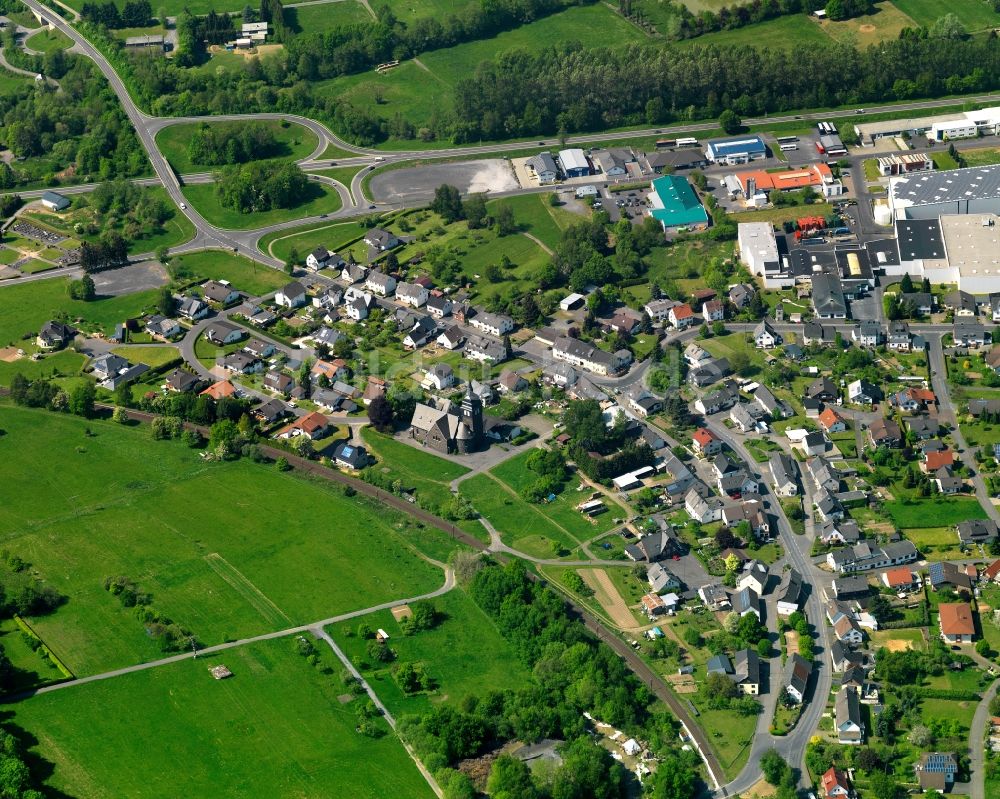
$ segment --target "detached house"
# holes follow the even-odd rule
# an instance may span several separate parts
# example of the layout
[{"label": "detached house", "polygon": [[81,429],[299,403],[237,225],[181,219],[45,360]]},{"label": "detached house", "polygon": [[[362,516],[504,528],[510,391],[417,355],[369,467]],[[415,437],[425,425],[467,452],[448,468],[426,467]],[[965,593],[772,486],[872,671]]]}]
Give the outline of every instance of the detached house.
[{"label": "detached house", "polygon": [[835,703],[835,725],[839,743],[846,745],[861,745],[864,741],[865,731],[860,709],[860,702],[857,689],[849,685],[840,689],[837,695]]},{"label": "detached house", "polygon": [[797,653],[792,655],[792,666],[786,687],[786,691],[793,701],[799,704],[803,702],[812,670],[812,663]]},{"label": "detached house", "polygon": [[208,301],[216,303],[220,305],[226,306],[240,299],[240,294],[227,282],[210,280],[201,285],[201,290],[203,295]]},{"label": "detached house", "polygon": [[280,289],[275,295],[275,302],[279,305],[291,309],[301,307],[306,304],[306,292],[304,286],[300,283],[296,281],[292,281]]},{"label": "detached house", "polygon": [[923,753],[914,767],[919,785],[924,790],[935,790],[945,793],[950,793],[958,771],[958,763],[954,754],[942,752]]},{"label": "detached house", "polygon": [[234,343],[242,339],[245,333],[243,329],[224,320],[220,320],[212,323],[205,328],[205,338],[210,342],[218,346],[223,346]]},{"label": "detached house", "polygon": [[781,344],[782,340],[781,336],[772,328],[768,320],[764,318],[753,331],[755,346],[759,349],[771,349]]},{"label": "detached house", "polygon": [[668,311],[668,318],[672,327],[679,330],[687,328],[696,322],[696,317],[689,304],[686,303],[674,306]]},{"label": "detached house", "polygon": [[395,294],[396,300],[415,308],[421,307],[427,303],[429,296],[427,288],[417,283],[399,282],[396,287]]},{"label": "detached house", "polygon": [[819,423],[827,433],[835,433],[842,432],[847,430],[847,424],[843,417],[832,407],[827,407],[820,414],[818,418]]},{"label": "detached house", "polygon": [[698,428],[692,436],[692,448],[700,455],[706,457],[718,454],[722,449],[722,441],[706,428]]},{"label": "detached house", "polygon": [[385,274],[377,270],[373,270],[366,276],[364,285],[366,289],[374,294],[384,297],[392,296],[396,289],[397,284],[396,280],[393,276]]},{"label": "detached house", "polygon": [[939,616],[939,626],[942,638],[947,643],[951,644],[972,643],[975,637],[975,624],[971,607],[968,603],[941,603],[938,608]]},{"label": "detached house", "polygon": [[772,474],[776,494],[783,497],[792,497],[797,495],[799,490],[799,472],[797,463],[790,456],[780,452],[770,454],[769,463]]},{"label": "detached house", "polygon": [[400,242],[396,235],[386,230],[379,228],[372,228],[365,234],[364,241],[367,246],[378,252],[383,252],[399,246]]}]

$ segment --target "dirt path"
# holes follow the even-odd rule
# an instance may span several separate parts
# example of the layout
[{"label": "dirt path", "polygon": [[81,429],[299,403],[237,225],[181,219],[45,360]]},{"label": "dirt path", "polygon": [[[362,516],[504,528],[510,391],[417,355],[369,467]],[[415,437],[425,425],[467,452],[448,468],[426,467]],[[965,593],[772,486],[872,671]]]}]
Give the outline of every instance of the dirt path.
[{"label": "dirt path", "polygon": [[545,244],[537,237],[531,233],[523,232],[522,235],[529,239],[539,246],[544,252],[550,256],[554,254],[553,250],[549,246]]},{"label": "dirt path", "polygon": [[614,623],[623,630],[632,630],[637,629],[636,620],[604,569],[594,569],[592,570],[577,570],[585,582],[594,590],[596,599]]}]

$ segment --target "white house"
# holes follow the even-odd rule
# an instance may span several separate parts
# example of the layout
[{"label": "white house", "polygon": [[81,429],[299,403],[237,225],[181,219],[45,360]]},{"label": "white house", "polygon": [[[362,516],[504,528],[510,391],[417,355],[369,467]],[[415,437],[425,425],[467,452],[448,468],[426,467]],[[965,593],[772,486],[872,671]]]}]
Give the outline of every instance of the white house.
[{"label": "white house", "polygon": [[435,390],[440,391],[452,387],[455,383],[455,377],[453,369],[450,365],[443,363],[437,363],[432,368],[427,371],[423,382],[429,387],[433,387]]},{"label": "white house", "polygon": [[754,330],[754,336],[755,346],[759,349],[770,349],[782,344],[782,338],[771,326],[767,319],[763,319]]},{"label": "white house", "polygon": [[415,308],[425,305],[428,301],[429,293],[426,287],[417,283],[400,282],[396,285],[395,294],[396,300]]},{"label": "white house", "polygon": [[377,270],[373,270],[365,277],[365,288],[369,291],[383,297],[391,296],[396,291],[397,281],[393,276],[385,274]]},{"label": "white house", "polygon": [[514,330],[514,321],[511,317],[504,314],[497,314],[486,312],[479,312],[469,320],[469,324],[473,327],[496,337],[499,337]]},{"label": "white house", "polygon": [[306,304],[306,292],[304,287],[298,281],[292,281],[280,289],[275,295],[275,301],[278,305],[292,309],[300,307]]}]

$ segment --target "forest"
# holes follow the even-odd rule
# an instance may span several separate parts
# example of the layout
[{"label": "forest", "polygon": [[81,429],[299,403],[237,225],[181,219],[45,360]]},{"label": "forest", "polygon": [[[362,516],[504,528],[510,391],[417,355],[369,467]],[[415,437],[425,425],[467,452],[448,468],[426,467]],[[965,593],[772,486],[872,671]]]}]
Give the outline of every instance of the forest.
[{"label": "forest", "polygon": [[[57,52],[64,68],[45,73],[59,79],[59,90],[27,81],[0,104],[0,138],[20,159],[13,164],[14,188],[41,181],[54,186],[58,181],[71,182],[105,180],[143,175],[150,170],[147,156],[114,93],[89,60]],[[8,58],[20,50],[4,47]],[[34,62],[50,59],[24,56]]]},{"label": "forest", "polygon": [[676,721],[662,712],[651,712],[653,697],[612,650],[592,638],[580,622],[569,616],[558,594],[530,578],[521,562],[514,561],[504,566],[482,562],[468,585],[469,595],[490,618],[534,675],[529,685],[517,691],[484,691],[483,695],[465,697],[458,708],[440,706],[423,715],[400,719],[400,730],[452,798],[465,799],[476,795],[465,777],[454,769],[462,760],[486,753],[509,741],[535,742],[547,738],[566,741],[560,748],[561,764],[549,775],[533,773],[524,763],[508,756],[493,761],[488,787],[491,796],[524,799],[561,799],[565,797],[625,799],[632,777],[590,734],[584,711],[647,742],[659,759],[654,777],[647,778],[645,795],[663,799],[694,799],[701,787],[697,754],[678,750]]},{"label": "forest", "polygon": [[273,132],[266,124],[252,123],[228,123],[212,125],[203,122],[191,137],[188,146],[188,153],[192,163],[216,166],[221,165],[229,165],[270,158],[277,153],[277,141]]},{"label": "forest", "polygon": [[291,208],[298,204],[307,193],[308,178],[296,164],[251,163],[226,167],[218,173],[215,190],[221,204],[241,213],[249,213],[280,208]]}]

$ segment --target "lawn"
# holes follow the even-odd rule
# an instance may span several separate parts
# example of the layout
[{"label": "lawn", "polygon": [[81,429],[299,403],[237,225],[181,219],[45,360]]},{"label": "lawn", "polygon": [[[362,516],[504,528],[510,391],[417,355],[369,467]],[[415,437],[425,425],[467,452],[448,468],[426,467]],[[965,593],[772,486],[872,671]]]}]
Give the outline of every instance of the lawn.
[{"label": "lawn", "polygon": [[899,528],[935,528],[952,526],[963,520],[972,519],[985,519],[988,515],[975,498],[952,497],[948,498],[928,499],[909,502],[897,500],[885,503],[884,507]]},{"label": "lawn", "polygon": [[375,21],[367,9],[358,0],[343,0],[339,2],[302,6],[284,9],[283,18],[286,30],[295,33],[324,33],[340,26],[360,24],[370,24]]},{"label": "lawn", "polygon": [[[422,714],[441,704],[457,705],[467,696],[519,688],[527,683],[529,674],[511,647],[500,635],[495,625],[460,588],[431,601],[445,619],[435,628],[406,636],[390,611],[386,610],[331,627],[331,634],[394,715]],[[365,652],[368,642],[354,634],[362,621],[373,629],[382,629],[390,634],[390,646],[397,654],[396,661],[422,664],[437,686],[429,692],[407,695],[397,686],[389,668],[371,661]]]},{"label": "lawn", "polygon": [[345,243],[363,236],[367,226],[354,221],[325,223],[279,231],[264,236],[259,242],[258,246],[261,251],[283,261],[291,255],[293,249],[297,251],[301,259],[318,246],[325,246],[334,251],[340,251]]},{"label": "lawn", "polygon": [[549,194],[534,193],[511,197],[493,201],[488,206],[492,209],[496,205],[503,204],[513,209],[515,219],[522,230],[534,236],[551,249],[556,248],[562,239],[563,231],[571,225],[583,221],[583,218],[558,206],[552,206],[549,201]]},{"label": "lawn", "polygon": [[779,227],[784,221],[790,221],[805,216],[827,216],[833,213],[832,204],[824,202],[817,202],[807,205],[779,207],[760,210],[738,212],[730,215],[735,222],[769,221]]},{"label": "lawn", "polygon": [[940,170],[950,170],[958,168],[958,163],[954,157],[947,151],[937,152],[932,154],[932,159],[934,163],[934,168]]},{"label": "lawn", "polygon": [[173,257],[169,265],[169,270],[174,280],[227,280],[237,289],[253,296],[258,296],[272,292],[289,282],[286,274],[278,270],[263,266],[247,258],[224,251],[204,250]]},{"label": "lawn", "polygon": [[837,42],[855,44],[860,50],[887,40],[897,39],[904,28],[913,28],[917,27],[913,20],[890,2],[883,2],[874,5],[875,13],[838,22],[827,20],[818,21],[821,29]]},{"label": "lawn", "polygon": [[[318,146],[318,138],[310,129],[293,122],[284,122],[280,120],[258,120],[255,124],[265,127],[273,133],[277,145],[275,153],[269,158],[258,160],[275,161],[300,160],[310,155]],[[187,123],[168,126],[157,133],[156,143],[175,171],[181,174],[197,171],[203,171],[221,168],[217,165],[192,162],[189,153],[189,142],[191,137],[202,123]],[[215,123],[226,127],[237,123]],[[330,8],[333,6],[322,6],[319,8]]]},{"label": "lawn", "polygon": [[210,224],[223,229],[238,230],[249,230],[289,221],[338,211],[342,205],[340,196],[334,188],[318,182],[310,181],[301,202],[293,208],[282,208],[244,214],[222,205],[216,194],[214,184],[187,185],[182,190],[187,201],[201,213]]},{"label": "lawn", "polygon": [[739,28],[710,33],[702,36],[673,43],[676,47],[689,47],[707,44],[711,44],[726,48],[737,46],[754,46],[767,49],[789,49],[795,45],[802,44],[822,47],[830,44],[830,39],[823,31],[816,20],[810,17],[806,18],[799,14],[794,14]]},{"label": "lawn", "polygon": [[[337,677],[324,673],[293,650],[293,641],[287,638],[240,647],[207,659],[189,660],[38,696],[9,707],[13,722],[38,741],[32,751],[55,767],[46,785],[70,796],[141,796],[150,799],[184,796],[242,797],[249,796],[345,796],[373,799],[389,796],[434,797],[418,770],[394,734],[372,739],[355,732],[357,698],[343,705],[337,696],[346,692]],[[339,673],[341,666],[325,643],[317,641],[323,665]],[[212,680],[208,667],[224,663],[235,675],[225,681]]]},{"label": "lawn", "polygon": [[402,22],[411,22],[418,19],[433,18],[441,19],[446,16],[457,12],[466,6],[463,0],[391,0],[384,4],[389,6],[395,16]]},{"label": "lawn", "polygon": [[980,0],[951,0],[946,5],[937,0],[894,0],[894,5],[901,11],[913,19],[917,24],[929,27],[938,19],[948,13],[955,14],[964,25],[969,32],[979,31],[1000,25],[1000,16],[991,8],[990,3]]},{"label": "lawn", "polygon": [[126,575],[152,595],[153,608],[189,629],[206,645],[305,623],[397,598],[423,593],[441,585],[441,571],[413,555],[402,539],[409,525],[393,513],[348,498],[325,481],[308,481],[252,462],[208,463],[179,442],[153,442],[147,429],[11,407],[4,410],[4,457],[0,477],[6,493],[24,500],[0,507],[0,536],[4,547],[26,559],[52,587],[69,597],[69,602],[51,615],[31,620],[36,632],[77,675],[95,673],[160,656],[160,645],[146,634],[140,621],[102,586],[108,575]]},{"label": "lawn", "polygon": [[128,359],[133,363],[144,363],[154,369],[162,366],[180,357],[178,348],[166,346],[161,347],[136,345],[137,346],[122,346],[111,351]]},{"label": "lawn", "polygon": [[63,50],[69,48],[73,43],[66,35],[57,30],[52,30],[44,29],[29,36],[24,42],[25,48],[43,53],[47,53],[59,50]]},{"label": "lawn", "polygon": [[580,543],[565,530],[558,527],[543,513],[540,507],[529,503],[504,488],[502,483],[487,474],[480,474],[463,481],[460,485],[460,493],[497,529],[505,543],[533,556],[546,558],[571,555]]},{"label": "lawn", "polygon": [[945,560],[951,558],[964,558],[956,531],[953,527],[924,527],[904,529],[905,537],[915,545],[923,558],[930,561]]},{"label": "lawn", "polygon": [[424,498],[439,506],[444,505],[452,499],[449,482],[469,472],[467,468],[395,440],[367,427],[362,429],[362,437],[366,446],[380,460],[375,470],[388,476],[392,479],[400,479],[405,490],[414,490],[419,498]]}]

